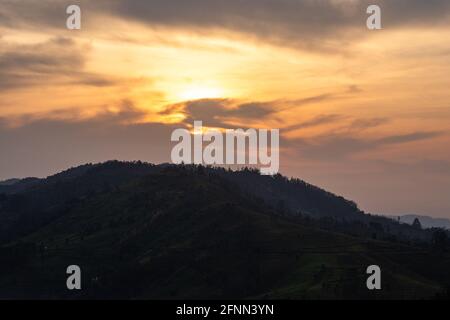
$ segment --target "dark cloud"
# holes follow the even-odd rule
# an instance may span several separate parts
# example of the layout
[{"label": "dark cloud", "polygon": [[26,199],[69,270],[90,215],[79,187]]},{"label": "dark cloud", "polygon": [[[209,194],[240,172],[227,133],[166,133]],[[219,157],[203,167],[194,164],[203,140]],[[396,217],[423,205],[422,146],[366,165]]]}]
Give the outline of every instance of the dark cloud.
[{"label": "dark cloud", "polygon": [[241,104],[235,108],[232,109],[225,112],[227,116],[243,118],[244,119],[259,119],[264,118],[274,113],[273,104],[267,102],[263,103],[259,102],[254,102],[248,103]]},{"label": "dark cloud", "polygon": [[85,46],[79,45],[69,38],[57,37],[41,43],[26,45],[13,45],[1,42],[0,57],[0,91],[23,88],[31,86],[50,85],[62,85],[75,84],[100,87],[103,86],[111,86],[115,84],[116,80],[100,75],[84,71],[86,59],[85,53],[88,48]]},{"label": "dark cloud", "polygon": [[67,19],[66,10],[67,6],[74,4],[86,4],[88,2],[68,0],[43,0],[39,1],[21,0],[2,0],[0,4],[0,18],[6,17],[6,19],[0,19],[0,26],[4,26],[12,28],[33,28],[33,29],[46,27],[61,28],[65,28]]},{"label": "dark cloud", "polygon": [[86,1],[44,0],[38,1],[16,0],[3,0],[0,9],[0,15],[10,17],[0,24],[34,26],[46,25],[52,27],[65,28],[65,8],[70,4],[80,4],[82,8],[84,26],[96,30],[93,23],[100,14],[113,16],[121,19],[137,21],[153,27],[157,26],[183,29],[203,33],[207,30],[227,30],[240,33],[282,45],[300,47],[307,49],[319,49],[323,52],[330,51],[342,51],[356,39],[371,34],[366,30],[367,7],[372,4],[379,4],[382,9],[383,23],[384,29],[415,25],[430,25],[448,22],[450,11],[450,2],[446,0],[307,0],[190,0],[177,1],[157,0],[106,0]]},{"label": "dark cloud", "polygon": [[425,24],[441,22],[449,16],[450,10],[450,4],[448,0],[433,0],[429,1],[417,0],[383,0],[379,1],[367,0],[327,0],[317,1],[305,0],[301,1],[297,0],[189,0],[177,1],[155,0],[151,1],[139,0],[124,1],[117,0],[102,5],[104,10],[109,10],[113,14],[124,18],[133,19],[153,25],[171,26],[201,30],[208,28],[216,29],[221,28],[247,34],[289,46],[296,46],[312,49],[318,48],[331,51],[342,50],[341,46],[349,42],[358,35],[367,35],[366,22],[367,17],[366,10],[370,4],[379,4],[382,8],[384,26],[387,28],[411,24]]},{"label": "dark cloud", "polygon": [[229,122],[236,119],[244,122],[248,122],[254,120],[260,120],[268,117],[278,111],[274,107],[275,103],[267,102],[254,102],[239,104],[230,99],[203,99],[201,100],[189,101],[167,107],[161,114],[165,115],[175,113],[183,113],[186,118],[184,122],[191,125],[195,120],[199,120],[203,121],[205,125],[213,127],[229,128],[230,126]]},{"label": "dark cloud", "polygon": [[[180,113],[185,114],[185,123],[191,123],[195,120],[200,120],[204,121],[205,125],[224,128],[230,128],[230,122],[240,121],[249,123],[254,120],[261,120],[270,118],[283,124],[283,119],[277,117],[277,113],[291,109],[298,108],[310,104],[321,102],[335,98],[335,94],[323,94],[294,100],[280,100],[260,102],[257,101],[241,103],[232,99],[204,99],[189,101],[169,106],[159,114],[166,115]],[[311,121],[318,123],[303,123],[286,130],[293,130],[298,126],[310,126],[332,121],[337,119],[339,115],[323,115]]]},{"label": "dark cloud", "polygon": [[80,53],[74,41],[68,38],[54,38],[45,42],[33,45],[20,45],[12,47],[5,46],[1,51],[0,62],[0,68],[4,71],[23,71],[49,73],[54,72],[56,67],[59,70],[72,70],[83,67],[84,61],[83,57]]}]

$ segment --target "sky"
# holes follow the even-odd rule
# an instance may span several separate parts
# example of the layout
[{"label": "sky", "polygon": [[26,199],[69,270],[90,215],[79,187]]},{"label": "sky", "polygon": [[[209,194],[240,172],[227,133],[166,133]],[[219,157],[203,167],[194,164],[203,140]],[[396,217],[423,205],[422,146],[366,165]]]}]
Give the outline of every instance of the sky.
[{"label": "sky", "polygon": [[[394,1],[336,0],[99,0],[93,1],[39,0],[0,0],[0,179],[33,176],[44,177],[76,165],[113,159],[146,161],[155,163],[170,162],[171,136],[173,129],[192,126],[194,120],[202,120],[204,126],[218,128],[280,128],[280,172],[290,177],[297,177],[355,201],[365,211],[382,214],[422,214],[450,218],[450,0],[398,0]],[[382,30],[367,30],[367,7],[371,4],[379,4],[382,14]],[[66,7],[75,3],[81,7],[81,30],[67,30]]]}]

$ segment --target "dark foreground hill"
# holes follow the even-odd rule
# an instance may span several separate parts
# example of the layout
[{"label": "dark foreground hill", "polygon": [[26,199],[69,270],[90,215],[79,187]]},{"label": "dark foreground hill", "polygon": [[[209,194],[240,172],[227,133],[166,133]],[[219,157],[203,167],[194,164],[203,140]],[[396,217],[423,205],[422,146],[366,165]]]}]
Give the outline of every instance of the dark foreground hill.
[{"label": "dark foreground hill", "polygon": [[[443,297],[450,282],[446,234],[438,230],[431,231],[417,230],[380,217],[369,216],[358,210],[355,204],[298,180],[288,180],[281,176],[264,177],[251,170],[237,172],[200,167],[163,165],[157,166],[140,163],[109,162],[104,164],[82,166],[45,179],[31,179],[0,185],[0,222],[2,234],[0,252],[0,298],[149,298],[153,299],[216,298],[286,298],[294,299],[337,298],[428,298]],[[382,291],[369,291],[366,287],[366,267],[374,263],[382,268]],[[78,264],[82,270],[82,291],[66,290],[66,267]]]}]

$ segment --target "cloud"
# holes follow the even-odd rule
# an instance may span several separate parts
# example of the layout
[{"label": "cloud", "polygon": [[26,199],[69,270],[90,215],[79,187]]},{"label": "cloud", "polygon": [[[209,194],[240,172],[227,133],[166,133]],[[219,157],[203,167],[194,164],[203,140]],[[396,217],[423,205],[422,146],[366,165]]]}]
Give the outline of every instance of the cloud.
[{"label": "cloud", "polygon": [[356,119],[350,124],[349,129],[353,131],[360,131],[365,129],[377,127],[384,124],[388,123],[390,121],[388,118],[382,117],[375,117],[377,118],[361,119]]},{"label": "cloud", "polygon": [[39,1],[19,0],[2,0],[0,8],[0,17],[8,17],[5,19],[0,19],[0,26],[3,26],[11,28],[43,28],[47,27],[60,28],[65,28],[66,16],[66,8],[71,4],[82,4],[84,1],[58,0],[43,0]]},{"label": "cloud", "polygon": [[368,34],[365,23],[367,18],[366,9],[370,4],[378,4],[382,7],[384,27],[399,27],[412,24],[434,24],[449,17],[450,5],[447,0],[434,0],[430,1],[416,0],[399,0],[395,1],[387,0],[378,1],[366,0],[349,1],[323,0],[232,0],[228,1],[216,0],[194,0],[174,1],[156,0],[152,1],[136,0],[126,1],[116,0],[107,4],[101,4],[102,8],[121,18],[132,19],[151,25],[187,28],[195,30],[216,29],[224,29],[246,34],[288,46],[295,46],[307,49],[317,49],[335,51],[343,50],[342,45],[351,42],[356,37],[364,36]]},{"label": "cloud", "polygon": [[433,131],[425,132],[417,132],[401,135],[391,135],[376,139],[372,138],[355,137],[354,133],[344,134],[336,134],[332,132],[318,136],[307,138],[289,138],[283,137],[282,141],[280,144],[286,148],[291,150],[302,158],[312,159],[322,161],[334,161],[339,158],[346,158],[364,151],[374,150],[381,147],[390,145],[416,142],[435,138],[444,134],[443,132]]},{"label": "cloud", "polygon": [[344,116],[336,114],[323,114],[325,115],[320,115],[313,118],[307,121],[294,125],[283,128],[283,134],[289,133],[289,132],[312,127],[336,122],[345,118]]},{"label": "cloud", "polygon": [[327,94],[319,94],[321,95],[312,96],[300,99],[297,99],[289,102],[289,104],[294,105],[297,107],[305,105],[310,104],[321,102],[329,100],[336,97],[334,96],[336,95],[329,93],[325,93]]},{"label": "cloud", "polygon": [[205,34],[205,30],[222,30],[244,34],[251,37],[281,45],[325,52],[341,52],[357,39],[371,35],[366,29],[367,7],[372,4],[378,4],[382,9],[383,25],[385,29],[406,27],[415,25],[430,26],[448,22],[450,11],[450,2],[446,0],[374,0],[207,0],[188,0],[178,1],[156,0],[119,0],[73,1],[45,0],[37,1],[15,0],[3,0],[0,15],[11,17],[0,24],[27,27],[44,25],[53,28],[65,28],[65,8],[70,4],[78,4],[82,7],[84,25],[92,28],[101,16],[108,15],[122,20],[139,22],[152,27],[177,28]]},{"label": "cloud", "polygon": [[274,102],[250,102],[240,104],[231,99],[203,99],[201,100],[189,101],[174,105],[169,106],[159,114],[166,115],[177,113],[181,113],[185,116],[184,123],[188,124],[192,124],[194,120],[199,120],[203,121],[205,126],[225,128],[229,128],[231,126],[230,122],[234,120],[238,120],[241,122],[250,122],[254,120],[259,120],[264,119],[275,113]]},{"label": "cloud", "polygon": [[[247,125],[254,121],[269,119],[275,120],[282,124],[285,122],[275,115],[281,112],[328,100],[335,98],[335,94],[321,94],[319,95],[298,99],[290,100],[258,101],[242,102],[232,99],[204,99],[188,101],[168,106],[159,113],[162,115],[183,114],[185,118],[184,122],[190,124],[195,120],[202,120],[207,125],[212,127],[229,128],[231,124],[238,122]],[[317,119],[311,120],[324,123],[328,121],[337,120],[338,115],[322,115]],[[301,123],[285,130],[293,130],[297,126],[312,126],[317,124],[311,123]]]},{"label": "cloud", "polygon": [[429,139],[442,135],[442,132],[438,132],[434,131],[435,132],[416,132],[408,134],[400,135],[394,135],[386,137],[376,140],[376,144],[380,145],[387,144],[397,144],[406,143]]},{"label": "cloud", "polygon": [[301,129],[328,124],[334,124],[335,126],[321,135],[321,137],[327,136],[332,137],[354,137],[363,133],[368,129],[371,129],[379,127],[390,122],[390,119],[384,117],[364,118],[353,118],[349,115],[333,114],[321,114],[301,123],[287,127],[283,129],[284,133]]},{"label": "cloud", "polygon": [[116,84],[116,80],[97,74],[84,71],[86,60],[85,52],[88,48],[78,44],[69,38],[57,37],[37,44],[21,45],[14,45],[3,42],[0,51],[0,84],[0,91],[25,88],[30,86],[53,85],[65,85],[74,84],[99,87],[104,86],[111,86]]},{"label": "cloud", "polygon": [[81,108],[64,108],[52,110],[49,112],[40,112],[26,113],[5,117],[0,117],[0,126],[4,128],[9,128],[13,129],[28,126],[33,123],[58,121],[62,124],[87,123],[93,126],[96,126],[98,121],[104,127],[103,123],[115,126],[120,125],[138,123],[144,122],[148,115],[147,111],[136,107],[133,101],[128,99],[125,99],[109,107],[104,106],[94,114],[86,116]]}]

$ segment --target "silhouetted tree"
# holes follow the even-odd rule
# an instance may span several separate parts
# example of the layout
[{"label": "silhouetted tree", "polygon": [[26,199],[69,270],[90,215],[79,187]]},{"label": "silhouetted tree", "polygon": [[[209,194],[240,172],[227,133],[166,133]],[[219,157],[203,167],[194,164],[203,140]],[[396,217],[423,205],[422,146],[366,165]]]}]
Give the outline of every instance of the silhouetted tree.
[{"label": "silhouetted tree", "polygon": [[434,248],[439,251],[446,251],[449,241],[448,235],[446,231],[442,229],[437,229],[437,230],[433,232],[432,239],[432,243]]},{"label": "silhouetted tree", "polygon": [[422,226],[418,218],[415,218],[412,225],[415,229],[422,229]]}]

